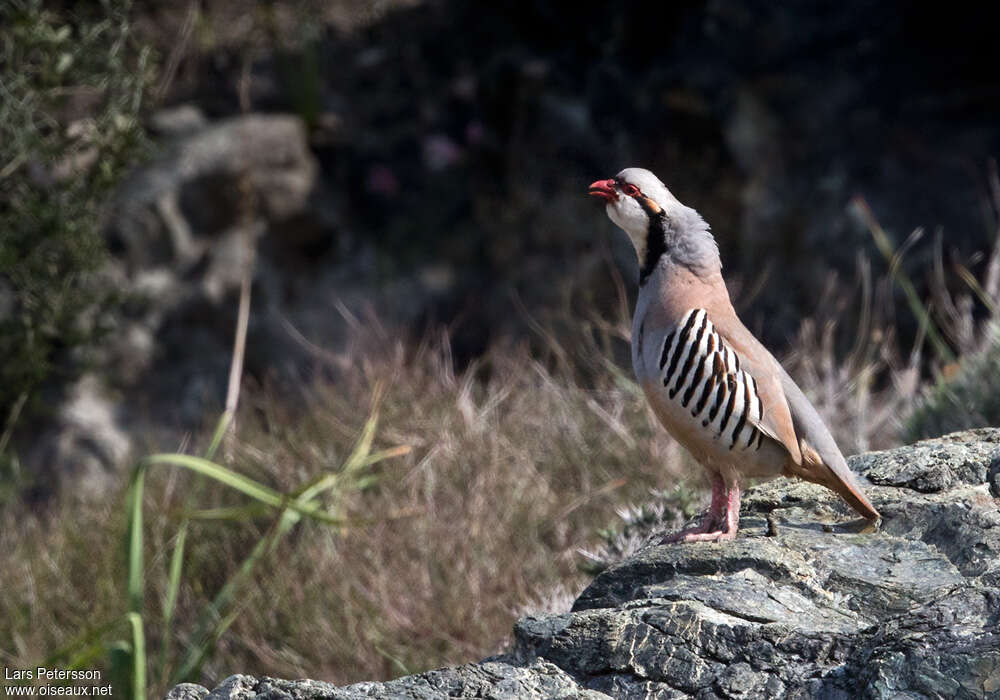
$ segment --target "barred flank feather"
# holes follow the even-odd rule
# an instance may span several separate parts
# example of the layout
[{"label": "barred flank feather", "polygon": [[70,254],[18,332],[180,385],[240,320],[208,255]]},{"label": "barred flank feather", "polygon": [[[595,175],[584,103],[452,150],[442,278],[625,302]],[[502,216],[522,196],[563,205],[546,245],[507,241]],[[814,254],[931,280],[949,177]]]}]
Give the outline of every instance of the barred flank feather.
[{"label": "barred flank feather", "polygon": [[702,427],[711,428],[713,439],[721,441],[731,450],[760,449],[764,436],[755,425],[763,418],[764,408],[754,377],[741,368],[738,355],[729,347],[715,330],[704,309],[691,309],[684,316],[674,331],[667,335],[661,349],[659,361],[662,385],[668,389],[669,398],[690,409],[693,417],[702,419]]}]

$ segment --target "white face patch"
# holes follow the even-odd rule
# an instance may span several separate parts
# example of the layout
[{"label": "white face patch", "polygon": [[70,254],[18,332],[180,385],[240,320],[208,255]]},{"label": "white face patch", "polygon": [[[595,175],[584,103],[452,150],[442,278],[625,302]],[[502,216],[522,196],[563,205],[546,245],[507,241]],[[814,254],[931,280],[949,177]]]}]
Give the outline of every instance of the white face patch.
[{"label": "white face patch", "polygon": [[606,205],[606,212],[612,222],[624,230],[629,237],[641,261],[645,253],[646,239],[650,224],[649,217],[637,201],[631,196],[619,195],[617,200]]}]

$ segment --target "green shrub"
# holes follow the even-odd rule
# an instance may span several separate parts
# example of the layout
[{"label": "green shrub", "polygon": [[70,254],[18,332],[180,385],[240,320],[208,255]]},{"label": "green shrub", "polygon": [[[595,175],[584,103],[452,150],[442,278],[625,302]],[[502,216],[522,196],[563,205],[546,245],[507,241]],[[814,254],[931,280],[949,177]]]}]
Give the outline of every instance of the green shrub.
[{"label": "green shrub", "polygon": [[129,3],[122,0],[70,4],[50,10],[39,0],[9,0],[0,6],[0,277],[0,415],[9,425],[26,402],[30,410],[40,387],[49,380],[63,381],[80,370],[102,329],[100,318],[114,296],[99,274],[108,256],[100,230],[101,206],[129,164],[137,158],[145,141],[137,120],[149,74],[148,52],[132,44],[128,17]]}]

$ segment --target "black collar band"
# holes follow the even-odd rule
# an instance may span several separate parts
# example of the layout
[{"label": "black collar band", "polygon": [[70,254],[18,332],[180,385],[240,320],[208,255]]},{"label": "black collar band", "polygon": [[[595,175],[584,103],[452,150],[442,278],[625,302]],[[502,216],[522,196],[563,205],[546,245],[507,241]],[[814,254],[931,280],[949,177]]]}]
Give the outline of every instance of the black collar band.
[{"label": "black collar band", "polygon": [[650,223],[646,234],[645,259],[640,262],[640,268],[639,285],[643,285],[658,263],[661,257],[667,252],[666,235],[667,221],[663,211],[655,212],[647,205],[645,199],[637,198],[649,218]]}]

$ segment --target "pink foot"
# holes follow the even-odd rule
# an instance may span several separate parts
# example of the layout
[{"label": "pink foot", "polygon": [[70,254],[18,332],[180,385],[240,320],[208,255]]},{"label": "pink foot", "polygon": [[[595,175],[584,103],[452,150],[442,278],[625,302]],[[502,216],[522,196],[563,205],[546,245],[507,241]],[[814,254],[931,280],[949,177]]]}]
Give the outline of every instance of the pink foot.
[{"label": "pink foot", "polygon": [[665,536],[659,541],[664,544],[680,542],[729,541],[734,540],[738,530],[740,503],[740,488],[737,483],[728,489],[719,474],[713,477],[713,490],[711,506],[698,526],[686,529],[674,534]]}]

